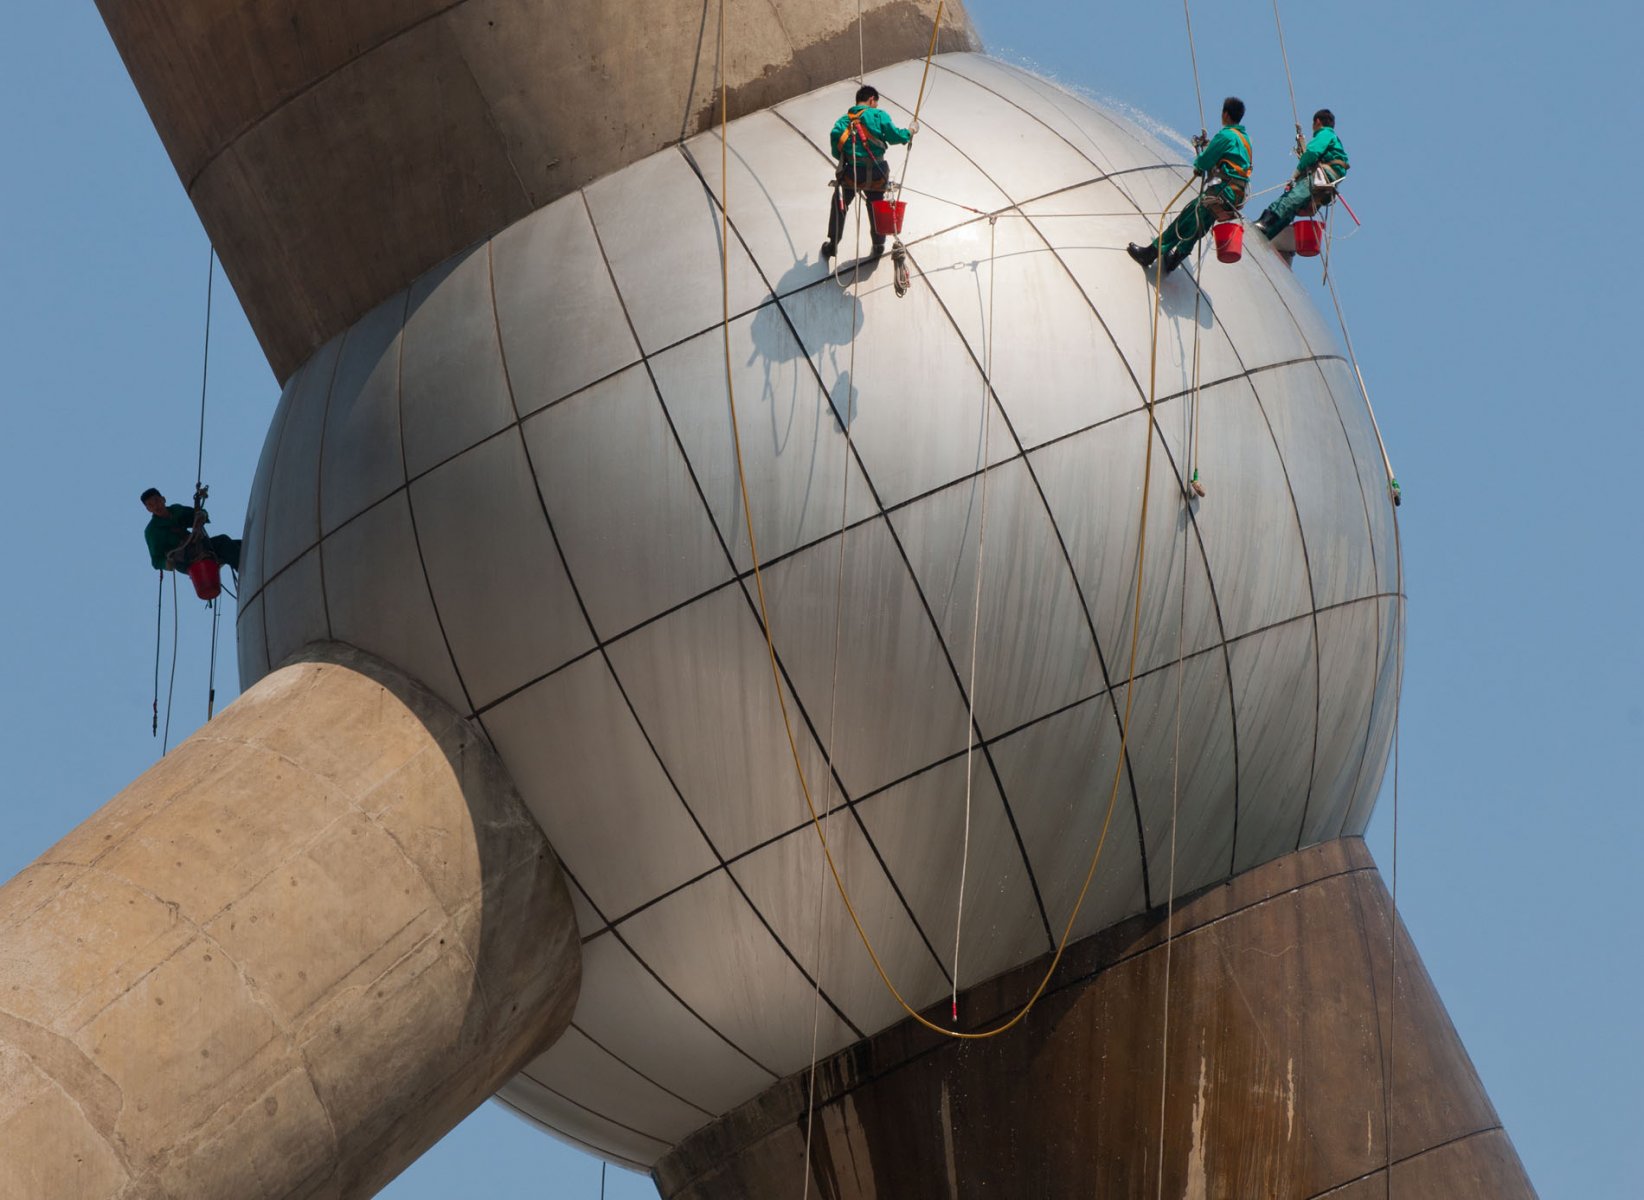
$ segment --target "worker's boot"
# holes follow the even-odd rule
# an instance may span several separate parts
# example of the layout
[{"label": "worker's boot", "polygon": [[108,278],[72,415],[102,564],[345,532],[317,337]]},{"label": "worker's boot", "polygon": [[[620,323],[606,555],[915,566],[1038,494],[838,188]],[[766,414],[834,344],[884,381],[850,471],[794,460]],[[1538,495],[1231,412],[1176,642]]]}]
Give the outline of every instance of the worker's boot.
[{"label": "worker's boot", "polygon": [[1127,247],[1127,252],[1132,259],[1145,268],[1152,267],[1158,255],[1157,247],[1151,244],[1144,246],[1137,243],[1130,243]]},{"label": "worker's boot", "polygon": [[825,261],[834,257],[836,252],[836,247],[833,239],[829,238],[822,243],[821,250],[821,258]]},{"label": "worker's boot", "polygon": [[1192,247],[1187,247],[1166,257],[1163,266],[1165,275],[1169,274],[1182,264],[1191,255]]},{"label": "worker's boot", "polygon": [[885,239],[877,239],[872,242],[870,253],[868,257],[869,262],[875,262],[881,258],[885,251]]},{"label": "worker's boot", "polygon": [[1269,240],[1275,238],[1282,229],[1282,224],[1270,205],[1252,224]]}]

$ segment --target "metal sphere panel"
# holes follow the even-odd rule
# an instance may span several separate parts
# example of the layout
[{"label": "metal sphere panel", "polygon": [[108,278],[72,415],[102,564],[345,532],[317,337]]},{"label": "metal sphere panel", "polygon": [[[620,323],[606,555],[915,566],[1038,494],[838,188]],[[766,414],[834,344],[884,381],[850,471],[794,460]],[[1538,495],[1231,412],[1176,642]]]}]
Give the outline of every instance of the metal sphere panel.
[{"label": "metal sphere panel", "polygon": [[[730,323],[722,332],[720,137],[710,132],[587,186],[432,270],[313,356],[283,391],[251,491],[238,633],[244,684],[314,638],[347,640],[408,670],[483,725],[566,867],[584,937],[584,985],[572,1031],[503,1093],[560,1136],[637,1166],[811,1059],[878,1031],[898,1018],[825,874],[787,742],[759,618],[725,390],[726,345],[779,669],[798,754],[849,890],[893,980],[921,1006],[1047,952],[1069,921],[1098,837],[1104,850],[1074,937],[1270,859],[1365,826],[1386,763],[1400,660],[1397,543],[1374,432],[1342,350],[1283,262],[1254,236],[1240,264],[1203,263],[1165,281],[1155,359],[1152,285],[1124,254],[1187,178],[1180,151],[1124,117],[981,55],[936,59],[908,182],[912,294],[895,296],[887,261],[840,286],[815,261],[828,202],[826,132],[855,87],[843,82],[733,122],[728,134]],[[892,114],[906,123],[922,65],[908,62],[874,76]],[[1144,452],[1153,454],[1141,620],[1132,629]],[[1208,499],[1184,504],[1183,465],[1195,428]],[[954,944],[967,795],[971,830],[961,945]]]}]

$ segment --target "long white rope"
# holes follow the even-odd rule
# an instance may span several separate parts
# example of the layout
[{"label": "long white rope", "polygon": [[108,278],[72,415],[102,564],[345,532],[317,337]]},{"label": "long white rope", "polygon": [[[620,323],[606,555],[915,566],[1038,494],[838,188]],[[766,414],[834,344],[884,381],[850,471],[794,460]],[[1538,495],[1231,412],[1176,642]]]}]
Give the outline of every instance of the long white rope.
[{"label": "long white rope", "polygon": [[[1173,960],[1181,742],[1185,665],[1186,600],[1189,576],[1188,559],[1191,548],[1191,525],[1190,521],[1183,524],[1182,573],[1179,600],[1173,764],[1165,953],[1161,1030],[1161,1055],[1156,1194],[1157,1200],[1162,1200],[1168,1084],[1170,1015]],[[1200,335],[1198,308],[1201,293],[1196,292],[1192,376],[1192,410],[1184,407],[1182,435],[1184,446],[1197,439]],[[1198,476],[1193,470],[1183,503],[1190,503]],[[1205,247],[1200,240],[1198,267],[1202,273]],[[1184,458],[1184,473],[1193,460],[1191,449]]]},{"label": "long white rope", "polygon": [[980,480],[980,509],[973,603],[972,637],[967,695],[964,813],[961,866],[957,899],[952,975],[951,1016],[957,1022],[961,939],[972,821],[975,734],[975,708],[980,619],[983,591],[991,448],[991,392],[995,319],[996,241],[997,220],[989,218],[990,243],[988,259],[989,281],[981,392],[983,416],[982,465]]},{"label": "long white rope", "polygon": [[1285,44],[1283,28],[1277,0],[1273,0],[1273,10],[1286,77],[1295,128],[1298,155],[1303,151],[1303,132],[1299,120],[1299,112],[1296,102],[1291,71]]},{"label": "long white rope", "polygon": [[[831,789],[836,753],[835,744],[840,651],[842,643],[843,590],[850,469],[853,453],[850,424],[852,394],[855,387],[855,358],[859,302],[852,293],[852,323],[844,400],[846,413],[835,412],[844,430],[845,446],[841,471],[841,500],[839,522],[829,714],[825,754],[825,777]],[[805,1169],[802,1197],[808,1199],[811,1176],[810,1159],[814,1119],[816,1065],[817,1061],[827,876],[827,856],[819,854],[817,865],[817,905],[814,967],[813,1012],[810,1064],[807,1092]],[[832,804],[824,807],[822,822],[824,835],[831,828]],[[861,204],[857,204],[857,240],[860,245]],[[841,864],[841,870],[848,874],[848,864]]]},{"label": "long white rope", "polygon": [[[837,731],[837,706],[840,648],[842,643],[843,590],[850,468],[853,453],[849,412],[838,414],[846,439],[841,471],[839,541],[836,563],[836,585],[829,714],[825,752],[826,776],[831,788]],[[827,858],[819,853],[817,864],[817,895],[813,962],[814,968],[812,1027],[807,1089],[802,1200],[808,1200],[812,1174],[811,1166],[816,1094],[816,1070],[819,1048],[820,999],[825,938]],[[855,386],[855,360],[859,303],[853,294],[845,403],[848,411],[851,407],[851,393]],[[862,0],[857,1],[857,25],[859,56],[858,84],[864,83],[865,69]],[[860,274],[860,241],[862,209],[868,200],[859,194],[855,217],[855,239],[858,279]],[[824,836],[831,827],[832,804],[825,807],[822,821]]]},{"label": "long white rope", "polygon": [[1392,1117],[1395,1080],[1396,1016],[1398,977],[1398,884],[1400,747],[1405,613],[1402,538],[1397,511],[1402,496],[1356,354],[1328,260],[1330,239],[1327,221],[1325,241],[1326,260],[1324,276],[1353,371],[1382,456],[1387,483],[1395,541],[1395,612],[1393,652],[1399,653],[1394,698],[1392,858],[1389,927],[1389,1026],[1386,1051],[1386,1077],[1384,1081],[1384,1138],[1386,1190],[1387,1200],[1392,1197]]},{"label": "long white rope", "polygon": [[1174,739],[1169,868],[1167,887],[1167,912],[1161,1031],[1161,1055],[1156,1198],[1162,1200],[1169,1069],[1170,1006],[1173,963],[1174,928],[1174,901],[1176,886],[1177,841],[1179,808],[1179,785],[1183,699],[1185,604],[1188,579],[1186,548],[1184,544],[1176,671],[1176,705]]},{"label": "long white rope", "polygon": [[[1392,652],[1398,654],[1394,695],[1392,857],[1391,882],[1389,1032],[1387,1048],[1387,1075],[1384,1093],[1384,1118],[1386,1169],[1386,1200],[1392,1200],[1392,1120],[1396,1075],[1397,996],[1399,975],[1398,910],[1400,784],[1400,748],[1402,717],[1403,650],[1405,641],[1406,606],[1401,531],[1395,503],[1392,517],[1395,542],[1396,570],[1394,641]],[[1396,502],[1396,481],[1393,482],[1394,496]]]},{"label": "long white rope", "polygon": [[169,751],[169,732],[173,699],[175,688],[175,679],[178,657],[178,638],[179,628],[178,613],[177,572],[171,571],[173,624],[172,653],[162,740],[162,757]]},{"label": "long white rope", "polygon": [[1184,0],[1184,15],[1186,26],[1197,105],[1201,123],[1201,132],[1205,129],[1205,113],[1196,58],[1196,52],[1192,30],[1190,6],[1188,0]]},{"label": "long white rope", "polygon": [[862,0],[857,0],[857,10],[856,17],[859,57],[859,67],[857,79],[859,85],[865,84],[865,52],[864,25],[862,5]]},{"label": "long white rope", "polygon": [[1382,458],[1390,496],[1396,508],[1401,501],[1401,492],[1368,391],[1344,314],[1333,276],[1327,273],[1325,278],[1352,367],[1374,431]]}]

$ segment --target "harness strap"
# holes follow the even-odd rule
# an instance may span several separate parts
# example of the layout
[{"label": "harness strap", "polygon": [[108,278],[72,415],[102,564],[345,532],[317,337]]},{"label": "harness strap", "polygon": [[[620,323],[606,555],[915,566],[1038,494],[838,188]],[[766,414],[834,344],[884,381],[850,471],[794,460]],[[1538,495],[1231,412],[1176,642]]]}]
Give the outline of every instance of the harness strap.
[{"label": "harness strap", "polygon": [[843,157],[847,145],[853,143],[866,147],[871,157],[875,147],[886,148],[889,144],[870,131],[861,117],[866,107],[858,105],[851,108],[846,114],[848,122],[846,129],[840,134],[836,151],[836,157]]},{"label": "harness strap", "polygon": [[[1235,183],[1242,188],[1247,183],[1250,176],[1250,167],[1237,164],[1228,155],[1224,155],[1217,164],[1218,170],[1227,181]],[[1242,144],[1248,161],[1254,161],[1251,145],[1247,136],[1234,129],[1233,134]]]}]

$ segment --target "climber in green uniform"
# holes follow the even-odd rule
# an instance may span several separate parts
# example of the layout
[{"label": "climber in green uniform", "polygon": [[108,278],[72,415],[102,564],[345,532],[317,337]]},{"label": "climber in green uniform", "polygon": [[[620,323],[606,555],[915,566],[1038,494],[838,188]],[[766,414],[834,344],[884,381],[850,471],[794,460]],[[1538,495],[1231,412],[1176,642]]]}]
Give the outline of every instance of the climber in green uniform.
[{"label": "climber in green uniform", "polygon": [[239,571],[241,542],[225,535],[204,537],[203,531],[209,516],[204,509],[183,505],[167,505],[165,498],[156,488],[145,489],[140,498],[142,504],[152,515],[144,533],[153,569],[186,571],[189,564],[209,553],[235,571]]},{"label": "climber in green uniform", "polygon": [[1241,123],[1246,107],[1238,97],[1227,97],[1222,107],[1222,128],[1205,143],[1203,133],[1194,142],[1201,150],[1192,165],[1195,175],[1206,179],[1200,194],[1185,207],[1160,238],[1145,246],[1132,242],[1126,250],[1143,267],[1151,267],[1162,252],[1165,274],[1170,272],[1189,256],[1197,242],[1216,221],[1232,219],[1244,201],[1252,166],[1251,143]]},{"label": "climber in green uniform", "polygon": [[[827,237],[820,250],[824,260],[835,256],[843,229],[846,211],[859,192],[872,197],[883,193],[889,181],[889,168],[884,155],[889,145],[909,143],[917,129],[917,123],[910,129],[902,129],[878,106],[879,96],[873,85],[864,85],[856,92],[856,103],[832,127],[829,141],[836,159],[835,197],[830,209]],[[875,231],[872,235],[872,259],[883,255],[885,235]]]},{"label": "climber in green uniform", "polygon": [[1335,130],[1335,115],[1327,108],[1316,111],[1312,123],[1313,134],[1300,155],[1293,180],[1287,191],[1258,217],[1254,224],[1269,239],[1276,237],[1298,215],[1312,214],[1334,200],[1336,185],[1349,169],[1348,155]]}]

